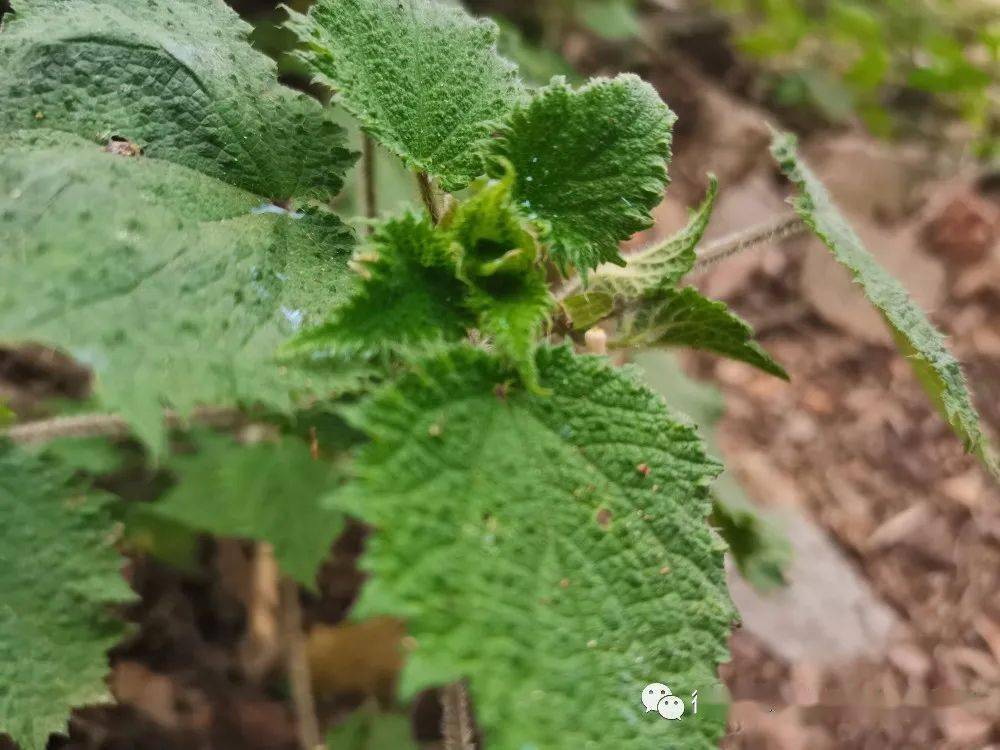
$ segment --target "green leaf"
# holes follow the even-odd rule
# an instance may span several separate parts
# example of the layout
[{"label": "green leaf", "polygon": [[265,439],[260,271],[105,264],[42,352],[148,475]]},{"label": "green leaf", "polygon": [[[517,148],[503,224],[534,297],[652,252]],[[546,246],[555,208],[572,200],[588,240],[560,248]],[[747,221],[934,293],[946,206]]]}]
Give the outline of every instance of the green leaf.
[{"label": "green leaf", "polygon": [[602,38],[612,41],[621,41],[630,39],[637,36],[641,30],[640,21],[632,0],[581,0],[576,9],[576,15],[585,27]]},{"label": "green leaf", "polygon": [[375,226],[369,245],[356,259],[360,277],[353,295],[336,309],[325,324],[302,333],[288,345],[291,351],[324,349],[339,352],[369,352],[408,349],[428,342],[461,339],[476,322],[464,306],[467,289],[456,276],[456,261],[451,252],[448,236],[437,229],[427,217],[408,213]]},{"label": "green leaf", "polygon": [[365,373],[358,364],[339,371],[302,367],[279,367],[272,354],[297,327],[319,321],[343,295],[352,236],[336,216],[319,209],[299,215],[261,204],[261,198],[184,167],[156,159],[112,155],[83,140],[65,134],[23,131],[0,138],[0,308],[0,342],[38,341],[62,347],[94,370],[96,394],[105,408],[122,413],[146,442],[161,450],[165,441],[161,410],[166,405],[185,415],[199,404],[222,405],[260,402],[287,410],[298,393],[328,393],[331,389],[354,387]]},{"label": "green leaf", "polygon": [[447,191],[463,187],[482,172],[481,153],[496,126],[522,92],[515,67],[496,52],[497,27],[490,21],[472,19],[462,9],[430,0],[319,0],[305,16],[291,11],[288,24],[305,46],[297,54],[317,81],[331,88],[342,105],[360,120],[365,129],[414,169],[435,175]]},{"label": "green leaf", "polygon": [[660,750],[667,745],[678,750],[714,748],[725,727],[724,709],[705,700],[696,719],[668,722],[645,715],[640,696],[646,683],[663,680],[679,693],[714,685],[717,662],[726,658],[726,639],[734,613],[726,593],[720,545],[704,522],[710,508],[706,488],[717,470],[692,427],[676,422],[656,395],[595,357],[575,357],[567,348],[539,350],[540,380],[554,390],[549,397],[506,386],[507,369],[484,351],[461,347],[416,365],[414,372],[368,399],[352,416],[372,440],[359,457],[359,480],[346,505],[379,530],[370,541],[362,566],[371,573],[355,615],[391,614],[406,619],[413,646],[402,676],[402,692],[406,693],[467,677],[480,724],[493,749],[615,747]]},{"label": "green leaf", "polygon": [[585,330],[606,317],[614,311],[614,299],[611,294],[603,292],[588,292],[570,296],[561,302],[563,308],[572,325],[575,330]]},{"label": "green leaf", "polygon": [[630,311],[623,321],[622,330],[613,346],[620,347],[686,346],[709,351],[742,361],[783,379],[788,379],[787,373],[753,338],[753,331],[750,325],[734,314],[721,302],[705,298],[693,287],[678,289],[665,289],[644,298],[636,309]]},{"label": "green leaf", "polygon": [[880,266],[838,211],[825,188],[797,154],[795,136],[777,133],[770,148],[782,170],[799,191],[792,203],[796,211],[831,251],[836,259],[849,269],[869,300],[884,317],[902,353],[910,360],[921,383],[957,435],[963,440],[966,450],[979,456],[994,474],[1000,475],[1000,466],[980,426],[980,418],[973,405],[961,367],[945,346],[944,337],[929,321],[924,313],[910,298],[903,286]]},{"label": "green leaf", "polygon": [[312,197],[325,199],[336,193],[355,156],[343,148],[343,132],[317,102],[276,84],[275,63],[249,46],[247,36],[251,28],[223,3],[188,0],[21,0],[0,37],[0,57],[5,65],[0,83],[0,132],[23,128],[59,130],[104,143],[112,136],[122,136],[142,148],[147,156],[176,163],[273,201]]},{"label": "green leaf", "polygon": [[496,18],[500,32],[498,47],[501,53],[516,64],[525,82],[533,86],[545,85],[554,75],[563,75],[572,81],[577,77],[572,65],[558,52],[538,44],[528,39],[517,25],[502,18]]},{"label": "green leaf", "polygon": [[360,709],[348,715],[347,719],[330,731],[327,736],[327,745],[330,750],[419,750],[417,743],[413,739],[410,722],[406,716],[386,713],[374,713],[365,709]]},{"label": "green leaf", "polygon": [[126,528],[122,546],[130,553],[150,556],[182,572],[193,575],[198,575],[202,572],[201,561],[201,539],[198,531],[190,526],[157,514],[155,510],[155,504],[142,502],[124,504],[121,520]]},{"label": "green leaf", "polygon": [[[327,198],[338,189],[354,156],[342,148],[343,131],[316,102],[274,84],[274,64],[247,44],[248,26],[222,3],[109,0],[39,0],[18,8],[0,38],[0,53],[5,65],[0,91],[0,302],[9,313],[0,324],[0,340],[37,340],[63,347],[96,371],[98,396],[106,407],[121,413],[156,451],[164,450],[163,406],[185,414],[198,405],[261,401],[277,408],[289,408],[295,395],[356,384],[362,375],[357,365],[337,374],[310,363],[283,368],[271,359],[272,350],[295,328],[326,312],[340,295],[352,236],[332,213],[311,210],[297,220],[271,203],[298,198]],[[95,141],[116,153],[102,154]]]},{"label": "green leaf", "polygon": [[[621,75],[613,79],[598,78],[575,90],[558,77],[511,113],[493,144],[493,154],[509,160],[516,172],[515,200],[546,229],[553,259],[564,268],[571,263],[584,273],[604,261],[622,264],[618,243],[652,224],[649,211],[661,201],[668,181],[666,164],[670,157],[671,129],[676,118],[651,86],[633,75]],[[500,171],[494,163],[490,170]]]},{"label": "green leaf", "polygon": [[694,266],[696,259],[696,249],[709,223],[718,190],[718,182],[714,175],[709,175],[709,186],[706,196],[698,209],[692,212],[688,224],[681,230],[665,240],[633,254],[628,255],[624,266],[609,264],[602,265],[590,276],[587,292],[604,292],[628,300],[636,299],[657,291],[673,288]]},{"label": "green leaf", "polygon": [[109,670],[106,652],[125,635],[125,626],[111,615],[110,605],[127,603],[135,599],[120,573],[122,561],[113,548],[116,535],[106,496],[72,488],[65,473],[7,444],[0,443],[0,590],[3,594],[0,604],[0,731],[6,732],[25,750],[44,750],[50,733],[65,732],[72,707],[110,701],[105,681]]},{"label": "green leaf", "polygon": [[728,545],[734,561],[740,573],[752,586],[765,593],[779,589],[787,584],[785,573],[791,561],[792,550],[790,541],[786,535],[751,507],[728,501],[717,495],[714,499],[711,522]]},{"label": "green leaf", "polygon": [[[791,543],[784,531],[752,503],[731,473],[725,472],[716,479],[711,488],[713,503],[711,523],[729,546],[729,552],[740,573],[752,585],[765,593],[785,585],[785,573],[791,561]],[[641,352],[633,361],[643,372],[643,380],[663,398],[667,405],[690,418],[702,435],[711,454],[721,455],[716,438],[716,426],[725,409],[722,393],[712,385],[694,380],[685,374],[673,353],[662,351]]]},{"label": "green leaf", "polygon": [[482,180],[473,187],[471,196],[448,212],[437,227],[425,216],[406,215],[377,225],[370,250],[361,253],[357,259],[363,277],[353,297],[335,310],[330,321],[299,336],[288,345],[291,351],[371,352],[385,350],[411,353],[424,344],[461,339],[473,327],[489,337],[497,351],[520,371],[526,383],[538,388],[534,352],[540,329],[553,303],[540,261],[538,243],[511,202],[512,171],[500,180]]},{"label": "green leaf", "polygon": [[16,422],[17,416],[14,411],[10,409],[4,401],[0,401],[0,426],[5,426]]},{"label": "green leaf", "polygon": [[338,470],[330,462],[313,459],[306,444],[292,438],[276,443],[239,444],[224,436],[202,433],[195,442],[197,453],[174,456],[167,465],[177,476],[177,484],[158,502],[150,506],[150,513],[220,536],[243,537],[269,543],[273,546],[277,562],[283,571],[307,588],[314,590],[317,570],[344,525],[342,514],[321,506],[319,498],[334,491],[341,479]]},{"label": "green leaf", "polygon": [[[122,450],[108,440],[86,437],[62,437],[40,445],[37,452],[71,470],[95,476],[109,473],[119,468],[123,462]],[[27,451],[36,446],[26,446]]]},{"label": "green leaf", "polygon": [[540,262],[540,254],[536,238],[524,228],[523,218],[512,203],[513,172],[509,167],[502,178],[480,184],[473,196],[461,204],[442,224],[460,248],[459,275],[469,285],[468,307],[477,315],[477,325],[481,332],[491,337],[498,352],[518,368],[526,384],[533,389],[539,389],[534,353],[542,324],[554,303]]},{"label": "green leaf", "polygon": [[521,274],[497,274],[479,279],[469,298],[469,306],[477,313],[479,330],[491,338],[498,353],[517,368],[526,386],[539,393],[545,392],[540,384],[535,359],[535,351],[541,327],[553,303],[545,277],[540,268],[532,272]]}]

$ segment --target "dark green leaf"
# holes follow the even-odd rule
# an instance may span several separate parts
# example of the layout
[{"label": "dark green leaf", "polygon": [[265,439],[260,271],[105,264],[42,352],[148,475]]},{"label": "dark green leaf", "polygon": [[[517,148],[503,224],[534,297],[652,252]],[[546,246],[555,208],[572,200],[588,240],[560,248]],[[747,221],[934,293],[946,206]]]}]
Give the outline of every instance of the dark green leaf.
[{"label": "dark green leaf", "polygon": [[472,19],[461,8],[431,0],[319,0],[305,16],[291,11],[288,25],[305,45],[297,54],[317,80],[331,88],[338,99],[382,144],[399,155],[410,167],[437,176],[448,191],[460,188],[482,173],[481,154],[494,128],[519,96],[522,88],[513,65],[496,52],[497,27],[491,22]]},{"label": "dark green leaf", "polygon": [[637,307],[629,312],[623,322],[623,328],[613,345],[621,347],[685,346],[709,351],[748,363],[766,372],[787,380],[788,376],[784,369],[753,340],[753,331],[749,324],[728,310],[724,303],[704,298],[693,286],[678,290],[666,289],[643,298]]},{"label": "dark green leaf", "polygon": [[278,345],[299,327],[318,321],[344,294],[352,236],[336,216],[321,210],[292,215],[274,207],[261,207],[261,198],[167,161],[109,154],[83,140],[65,134],[23,131],[0,138],[0,308],[0,340],[11,342],[37,341],[62,347],[95,371],[95,392],[105,408],[121,413],[133,424],[139,436],[159,450],[165,445],[161,410],[166,405],[185,415],[201,404],[220,405],[261,402],[286,410],[298,393],[328,393],[331,389],[354,387],[363,373],[356,365],[337,370],[279,366],[273,356]]},{"label": "dark green leaf", "polygon": [[[668,179],[666,165],[670,157],[671,129],[676,118],[650,85],[633,75],[621,75],[614,79],[598,78],[575,90],[558,77],[511,113],[494,144],[493,153],[511,162],[517,177],[513,199],[545,228],[552,258],[563,267],[574,264],[584,273],[603,262],[623,263],[617,244],[653,223],[649,212],[661,201]],[[492,166],[497,173],[503,170],[499,165]]]},{"label": "dark green leaf", "polygon": [[0,730],[7,733],[26,750],[44,750],[50,733],[65,732],[72,707],[110,701],[105,681],[109,670],[107,651],[125,635],[125,626],[112,615],[110,605],[129,603],[134,597],[120,573],[122,561],[113,547],[117,536],[105,495],[72,487],[65,472],[0,441],[0,585]]},{"label": "dark green leaf", "polygon": [[349,353],[407,349],[434,341],[460,339],[475,322],[465,306],[466,288],[456,276],[457,268],[447,234],[438,230],[427,218],[408,213],[399,218],[390,219],[376,226],[368,248],[363,250],[356,260],[360,278],[351,297],[335,309],[330,319],[319,327],[305,331],[289,344],[290,351],[326,350]]},{"label": "dark green leaf", "polygon": [[104,144],[114,135],[132,142],[151,158],[174,162],[272,201],[312,197],[326,199],[337,192],[354,157],[343,146],[343,132],[317,102],[276,84],[275,63],[250,47],[247,37],[250,29],[230,8],[215,0],[21,0],[0,36],[0,58],[4,64],[0,83],[0,133],[26,127],[67,132]]},{"label": "dark green leaf", "polygon": [[694,429],[674,419],[657,396],[594,357],[574,357],[567,349],[539,350],[540,380],[554,392],[549,397],[506,386],[507,370],[485,352],[463,347],[416,364],[413,373],[369,399],[353,416],[372,439],[359,460],[360,480],[345,505],[379,530],[369,543],[363,565],[371,574],[355,615],[389,614],[405,618],[413,643],[402,677],[403,694],[467,677],[479,722],[493,750],[612,748],[707,750],[715,747],[725,727],[724,711],[705,698],[697,716],[673,723],[644,713],[640,691],[651,681],[665,681],[679,694],[712,686],[734,613],[725,590],[721,545],[704,522],[710,508],[706,488],[719,467],[707,458]]}]

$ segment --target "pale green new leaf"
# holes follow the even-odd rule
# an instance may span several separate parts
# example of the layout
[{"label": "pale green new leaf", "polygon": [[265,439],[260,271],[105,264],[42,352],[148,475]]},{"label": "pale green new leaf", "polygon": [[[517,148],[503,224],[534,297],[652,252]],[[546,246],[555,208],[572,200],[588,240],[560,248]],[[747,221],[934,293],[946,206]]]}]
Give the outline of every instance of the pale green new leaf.
[{"label": "pale green new leaf", "polygon": [[748,363],[764,371],[787,380],[787,373],[753,338],[753,331],[750,325],[734,314],[721,302],[704,298],[693,286],[680,289],[665,289],[644,298],[624,319],[622,330],[613,345],[617,347],[685,346],[709,351]]},{"label": "pale green new leaf", "polygon": [[96,395],[104,407],[123,414],[149,444],[163,447],[162,409],[167,405],[186,415],[196,406],[261,402],[279,409],[289,408],[298,393],[327,393],[330,389],[353,386],[361,372],[354,366],[344,372],[278,365],[273,356],[279,344],[300,326],[319,322],[344,293],[352,236],[338,218],[322,209],[294,215],[260,203],[262,198],[168,161],[114,155],[74,136],[46,131],[20,132],[0,139],[0,310],[0,342],[36,341],[61,347],[94,370]]},{"label": "pale green new leaf", "polygon": [[272,544],[277,562],[282,570],[306,588],[315,589],[317,571],[343,527],[343,515],[320,504],[320,498],[334,491],[340,480],[340,473],[331,462],[313,459],[305,442],[290,438],[274,443],[240,445],[227,436],[201,432],[194,442],[196,452],[173,456],[166,465],[176,476],[176,483],[161,500],[148,507],[150,513],[218,536],[247,538]]},{"label": "pale green new leaf", "polygon": [[534,353],[542,324],[554,303],[540,261],[540,252],[535,236],[526,229],[524,220],[512,202],[513,172],[509,167],[500,180],[486,181],[442,223],[459,248],[459,274],[469,287],[468,306],[476,314],[478,329],[491,338],[498,352],[518,369],[524,381],[530,388],[539,389]]},{"label": "pale green new leaf", "polygon": [[275,64],[248,44],[249,26],[220,0],[16,0],[0,39],[0,133],[20,128],[57,129],[105,144],[112,135],[137,143],[148,157],[175,162],[273,201],[310,197],[326,198],[336,193],[354,156],[343,148],[343,131],[317,102],[277,84]]},{"label": "pale green new leaf", "polygon": [[303,42],[296,54],[316,80],[332,88],[338,101],[360,120],[365,129],[413,168],[437,176],[446,190],[460,189],[482,172],[481,155],[496,125],[522,93],[515,66],[496,53],[497,28],[492,22],[470,18],[461,8],[432,0],[319,0],[306,16],[292,11],[287,25]]},{"label": "pale green new leaf", "polygon": [[355,615],[391,614],[404,618],[413,642],[401,680],[404,694],[465,677],[489,747],[495,750],[609,748],[704,750],[715,748],[725,726],[724,709],[706,698],[697,716],[673,723],[645,713],[639,696],[647,682],[664,681],[680,694],[712,686],[734,613],[725,589],[721,544],[707,528],[708,486],[719,467],[707,457],[694,429],[675,420],[656,395],[595,357],[575,357],[567,348],[538,351],[540,377],[553,394],[541,397],[509,384],[509,371],[484,351],[461,347],[417,364],[413,372],[366,401],[352,416],[373,441],[359,457],[359,478],[347,506],[377,528],[362,564],[371,574]]},{"label": "pale green new leaf", "polygon": [[718,182],[714,175],[710,175],[708,191],[701,205],[692,213],[687,225],[677,233],[640,251],[626,256],[626,265],[603,264],[589,277],[587,293],[607,293],[624,300],[634,300],[657,291],[673,288],[694,266],[696,259],[696,249],[709,223],[718,190]]},{"label": "pale green new leaf", "polygon": [[111,605],[129,603],[134,597],[119,572],[123,562],[113,548],[117,534],[104,495],[72,488],[64,471],[0,442],[0,611],[0,733],[7,733],[25,750],[44,750],[50,733],[65,732],[72,707],[110,701],[105,680],[109,670],[107,651],[125,635],[125,626],[112,615]]},{"label": "pale green new leaf", "polygon": [[795,210],[831,251],[836,259],[849,269],[869,300],[882,314],[903,354],[910,360],[921,383],[955,432],[963,440],[966,450],[980,456],[995,474],[1000,474],[1000,467],[981,428],[979,416],[972,402],[960,364],[947,349],[942,334],[930,323],[925,314],[911,299],[902,285],[881,267],[840,213],[822,184],[797,154],[794,135],[775,134],[771,149],[782,170],[797,188],[797,195],[792,202]]},{"label": "pale green new leaf", "polygon": [[615,301],[612,295],[605,292],[586,292],[574,295],[565,299],[560,303],[570,322],[575,330],[585,330],[614,312]]},{"label": "pale green new leaf", "polygon": [[623,263],[617,243],[652,225],[650,210],[661,201],[668,181],[666,164],[670,157],[671,129],[676,118],[650,85],[630,73],[612,79],[597,78],[577,90],[558,77],[511,113],[493,144],[493,154],[508,159],[516,173],[515,200],[545,228],[552,258],[564,268],[571,263],[584,273],[604,262]]},{"label": "pale green new leaf", "polygon": [[478,325],[481,332],[491,337],[497,352],[517,368],[525,384],[531,389],[542,393],[534,356],[541,327],[553,303],[545,277],[539,268],[523,274],[498,274],[479,279],[469,298],[469,307],[477,313]]},{"label": "pale green new leaf", "polygon": [[435,341],[460,339],[476,322],[465,306],[466,288],[457,277],[456,259],[451,254],[448,236],[433,225],[428,217],[408,213],[376,225],[368,247],[355,258],[360,275],[353,295],[334,310],[330,319],[322,325],[303,332],[288,345],[290,351],[325,350],[343,352],[371,352],[404,349]]}]

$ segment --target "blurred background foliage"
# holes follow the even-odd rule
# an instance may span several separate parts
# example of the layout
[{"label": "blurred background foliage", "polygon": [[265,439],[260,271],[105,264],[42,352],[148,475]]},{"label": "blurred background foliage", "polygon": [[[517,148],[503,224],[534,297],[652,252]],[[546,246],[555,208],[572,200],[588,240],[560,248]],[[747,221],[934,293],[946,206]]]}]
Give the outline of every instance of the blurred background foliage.
[{"label": "blurred background foliage", "polygon": [[[934,135],[939,129],[953,127],[971,141],[978,156],[997,159],[1000,122],[1000,6],[993,0],[707,0],[545,0],[501,7],[527,34],[529,47],[556,48],[567,28],[577,25],[612,43],[633,39],[642,44],[661,44],[650,32],[646,16],[652,13],[665,20],[667,40],[705,42],[708,49],[721,42],[744,57],[747,90],[764,105],[789,110],[803,110],[835,126],[859,117],[873,134],[886,138]],[[502,3],[472,3],[488,7]]]},{"label": "blurred background foliage", "polygon": [[1000,7],[992,0],[881,0],[872,3],[853,0],[714,0],[707,4],[730,18],[737,48],[761,63],[761,82],[769,97],[780,106],[813,108],[833,122],[842,122],[857,113],[874,134],[890,137],[907,134],[909,128],[918,112],[949,116],[965,122],[976,138],[979,151],[996,156],[996,131],[1000,105],[998,86],[998,51],[1000,47]]}]

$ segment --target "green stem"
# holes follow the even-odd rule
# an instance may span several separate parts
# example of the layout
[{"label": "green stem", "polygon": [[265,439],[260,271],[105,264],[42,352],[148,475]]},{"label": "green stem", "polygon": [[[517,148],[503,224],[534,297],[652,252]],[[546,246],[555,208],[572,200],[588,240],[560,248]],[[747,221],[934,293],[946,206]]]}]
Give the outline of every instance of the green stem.
[{"label": "green stem", "polygon": [[[361,200],[364,216],[368,219],[373,219],[377,216],[376,171],[374,140],[366,133],[362,133],[362,153],[360,166],[361,172]],[[365,231],[371,232],[370,225]]]}]

